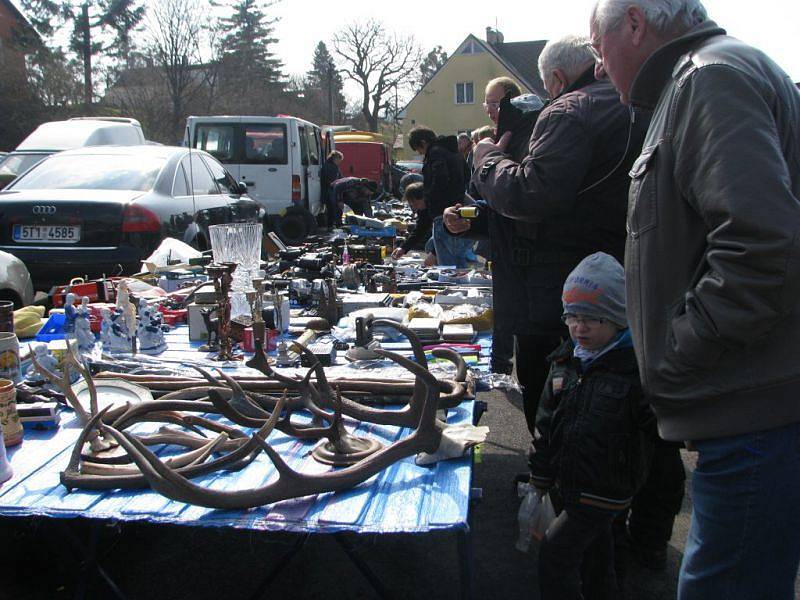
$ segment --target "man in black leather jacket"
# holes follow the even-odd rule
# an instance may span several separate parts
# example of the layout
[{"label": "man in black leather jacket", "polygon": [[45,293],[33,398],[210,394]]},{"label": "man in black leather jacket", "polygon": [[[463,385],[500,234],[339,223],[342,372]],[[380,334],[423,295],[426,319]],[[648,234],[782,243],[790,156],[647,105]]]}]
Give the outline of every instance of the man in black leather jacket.
[{"label": "man in black leather jacket", "polygon": [[611,78],[623,102],[654,110],[642,153],[631,171],[626,258],[628,315],[643,386],[656,414],[661,435],[668,440],[687,440],[699,453],[692,486],[693,517],[680,576],[678,596],[681,600],[717,598],[792,598],[800,555],[800,343],[800,94],[791,79],[765,54],[729,36],[709,18],[699,0],[600,0],[591,18],[592,45],[599,60],[596,73]]}]

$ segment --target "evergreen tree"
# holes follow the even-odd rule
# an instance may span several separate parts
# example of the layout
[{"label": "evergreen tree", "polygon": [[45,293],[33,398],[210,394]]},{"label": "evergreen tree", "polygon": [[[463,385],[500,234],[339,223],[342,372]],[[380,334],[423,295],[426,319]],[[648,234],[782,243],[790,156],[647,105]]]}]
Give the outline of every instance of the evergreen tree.
[{"label": "evergreen tree", "polygon": [[430,51],[420,64],[419,73],[418,88],[420,89],[428,83],[436,73],[448,60],[448,55],[443,50],[441,46],[437,46]]},{"label": "evergreen tree", "polygon": [[314,52],[312,69],[306,75],[306,96],[312,105],[311,110],[318,115],[318,119],[327,123],[333,124],[341,121],[346,103],[343,93],[343,80],[328,49],[324,42],[320,41],[317,45]]},{"label": "evergreen tree", "polygon": [[233,12],[220,20],[222,74],[226,81],[226,88],[240,97],[250,92],[263,93],[267,88],[273,91],[282,87],[282,64],[269,48],[278,40],[272,35],[277,18],[270,18],[266,11],[275,3],[268,0],[233,0],[227,6]]}]

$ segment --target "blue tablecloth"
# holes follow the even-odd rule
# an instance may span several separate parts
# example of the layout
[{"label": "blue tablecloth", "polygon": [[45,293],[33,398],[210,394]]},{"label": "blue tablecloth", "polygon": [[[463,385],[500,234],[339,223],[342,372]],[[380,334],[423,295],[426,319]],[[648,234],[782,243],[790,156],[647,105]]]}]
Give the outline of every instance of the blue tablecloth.
[{"label": "blue tablecloth", "polygon": [[[368,533],[423,532],[428,530],[466,527],[471,477],[471,457],[442,462],[430,467],[418,467],[412,457],[396,463],[352,490],[285,501],[245,511],[220,511],[174,502],[150,490],[104,491],[67,490],[59,483],[59,474],[66,466],[80,427],[70,411],[58,430],[46,432],[27,432],[23,445],[8,450],[14,477],[0,488],[0,515],[19,516],[77,517],[261,530],[332,532],[345,530]],[[217,489],[242,489],[260,486],[275,476],[275,469],[263,452],[251,465],[236,473],[220,472],[193,480],[197,483]],[[326,471],[330,468],[316,462],[309,454],[314,442],[303,443],[276,431],[269,438],[270,442],[294,470],[307,473]],[[407,429],[346,421],[346,426],[360,435],[375,437],[386,445],[409,434]],[[472,423],[474,403],[468,400],[448,413],[448,423]],[[184,330],[171,335],[170,348],[164,356],[176,358],[194,346],[186,341]],[[481,353],[485,362],[486,346]]]}]

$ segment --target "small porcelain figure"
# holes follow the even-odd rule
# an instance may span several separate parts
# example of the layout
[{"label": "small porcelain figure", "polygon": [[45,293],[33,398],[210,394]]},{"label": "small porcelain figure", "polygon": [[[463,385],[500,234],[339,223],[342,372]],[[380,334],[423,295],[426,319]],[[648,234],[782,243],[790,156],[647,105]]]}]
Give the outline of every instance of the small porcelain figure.
[{"label": "small porcelain figure", "polygon": [[81,301],[81,305],[76,311],[74,327],[79,353],[87,353],[92,351],[96,340],[94,334],[91,330],[90,319],[91,312],[88,306],[89,301],[89,297],[82,297]]},{"label": "small porcelain figure", "polygon": [[75,321],[77,314],[77,310],[74,304],[77,296],[73,293],[68,293],[65,300],[64,311],[65,318],[64,331],[67,337],[71,337],[75,332]]},{"label": "small porcelain figure", "polygon": [[[49,352],[47,343],[32,344],[32,351],[38,363],[43,367],[57,375],[60,375],[60,371],[58,368],[58,360]],[[26,380],[31,382],[38,383],[46,380],[41,374],[37,372],[32,362],[28,367],[26,373]]]},{"label": "small porcelain figure", "polygon": [[101,311],[101,316],[102,320],[101,323],[100,340],[102,343],[104,348],[108,348],[110,345],[111,328],[112,324],[111,317],[111,311],[104,307]]},{"label": "small porcelain figure", "polygon": [[139,351],[148,354],[154,355],[163,352],[167,347],[164,337],[164,333],[161,314],[159,311],[148,305],[145,299],[140,299],[139,306],[139,322],[137,330]]},{"label": "small porcelain figure", "polygon": [[125,314],[121,308],[115,308],[110,318],[111,323],[108,347],[104,346],[104,350],[110,353],[132,353],[132,336],[127,326]]}]

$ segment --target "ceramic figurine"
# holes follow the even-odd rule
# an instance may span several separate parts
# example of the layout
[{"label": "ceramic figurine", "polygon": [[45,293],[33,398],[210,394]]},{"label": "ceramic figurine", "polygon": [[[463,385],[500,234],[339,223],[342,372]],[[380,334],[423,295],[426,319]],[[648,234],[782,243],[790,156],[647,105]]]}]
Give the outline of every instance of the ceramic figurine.
[{"label": "ceramic figurine", "polygon": [[110,319],[111,323],[108,347],[104,347],[104,351],[114,354],[125,353],[132,353],[132,336],[126,322],[125,314],[121,308],[116,308],[112,313]]},{"label": "ceramic figurine", "polygon": [[167,347],[164,337],[164,333],[161,315],[159,311],[148,305],[145,299],[140,299],[139,306],[139,322],[137,331],[139,351],[148,354],[154,355],[163,352]]},{"label": "ceramic figurine", "polygon": [[[54,373],[60,375],[60,371],[58,368],[58,360],[49,351],[47,343],[32,344],[32,351],[37,361],[41,366]],[[32,364],[28,366],[26,373],[26,380],[32,383],[38,383],[46,381],[44,377],[39,373]]]},{"label": "ceramic figurine", "polygon": [[104,307],[101,311],[101,316],[102,320],[101,323],[100,340],[102,343],[104,348],[108,348],[110,345],[111,328],[112,324],[111,319],[111,311]]},{"label": "ceramic figurine", "polygon": [[75,311],[74,326],[74,330],[79,352],[83,353],[87,353],[92,351],[96,340],[94,334],[91,330],[90,319],[91,312],[88,306],[89,301],[89,297],[82,297],[81,302],[81,306]]},{"label": "ceramic figurine", "polygon": [[73,293],[67,293],[64,306],[65,323],[64,326],[64,332],[70,338],[75,332],[75,322],[77,315],[77,310],[74,304],[77,296]]}]

